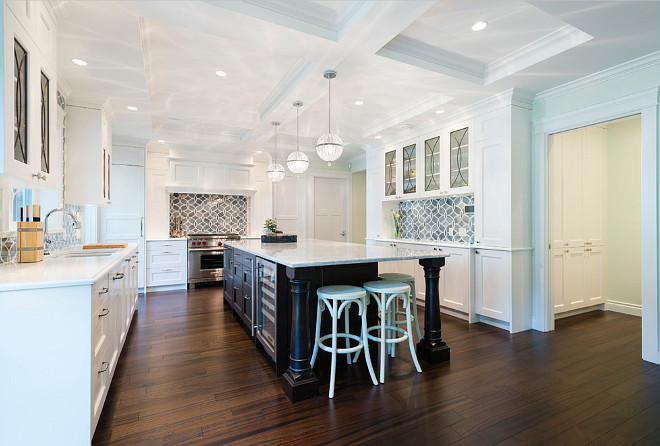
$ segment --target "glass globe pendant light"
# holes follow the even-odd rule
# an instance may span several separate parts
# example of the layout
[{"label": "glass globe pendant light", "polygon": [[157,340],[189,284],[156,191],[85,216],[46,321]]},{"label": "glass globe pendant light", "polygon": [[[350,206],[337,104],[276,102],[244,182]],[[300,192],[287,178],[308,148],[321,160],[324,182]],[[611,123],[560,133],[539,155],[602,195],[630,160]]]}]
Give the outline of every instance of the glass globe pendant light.
[{"label": "glass globe pendant light", "polygon": [[322,160],[327,161],[330,167],[331,162],[337,160],[341,155],[343,151],[343,145],[340,137],[338,135],[330,133],[330,83],[331,79],[335,78],[337,74],[335,71],[328,70],[323,73],[324,78],[328,79],[328,133],[320,137],[317,142],[316,149],[318,155]]},{"label": "glass globe pendant light", "polygon": [[296,151],[290,154],[287,159],[287,166],[290,171],[298,175],[306,171],[309,165],[309,161],[307,155],[299,150],[299,108],[304,104],[300,101],[296,101],[292,104],[297,108],[296,127],[297,132],[296,135]]},{"label": "glass globe pendant light", "polygon": [[277,128],[281,123],[278,121],[274,121],[271,123],[275,128],[275,147],[273,161],[267,168],[267,174],[270,180],[275,183],[283,180],[285,176],[285,170],[282,165],[277,163]]}]

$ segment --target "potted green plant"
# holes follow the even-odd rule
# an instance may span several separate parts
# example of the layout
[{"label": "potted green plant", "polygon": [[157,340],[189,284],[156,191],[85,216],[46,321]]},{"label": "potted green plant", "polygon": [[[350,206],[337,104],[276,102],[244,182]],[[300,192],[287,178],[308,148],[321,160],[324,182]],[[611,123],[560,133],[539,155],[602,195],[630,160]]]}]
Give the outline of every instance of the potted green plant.
[{"label": "potted green plant", "polygon": [[280,234],[283,232],[282,231],[278,229],[277,223],[275,219],[269,218],[267,218],[265,222],[264,227],[266,234],[272,233],[275,234]]}]

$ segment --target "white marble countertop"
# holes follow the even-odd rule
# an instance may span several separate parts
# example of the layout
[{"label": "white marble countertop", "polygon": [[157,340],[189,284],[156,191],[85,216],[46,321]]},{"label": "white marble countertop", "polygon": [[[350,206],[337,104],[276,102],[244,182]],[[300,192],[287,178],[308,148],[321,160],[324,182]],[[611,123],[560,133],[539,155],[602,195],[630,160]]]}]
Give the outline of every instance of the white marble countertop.
[{"label": "white marble countertop", "polygon": [[104,256],[80,257],[60,257],[56,254],[52,256],[45,256],[44,261],[33,263],[12,263],[0,265],[0,292],[13,290],[49,288],[92,284],[127,256],[132,251],[138,247],[137,243],[129,243],[127,248],[99,251],[112,251],[112,255]]},{"label": "white marble countertop", "polygon": [[399,239],[381,238],[365,238],[365,240],[369,241],[393,243],[408,244],[413,244],[430,246],[447,247],[470,249],[487,249],[491,250],[515,252],[516,251],[527,251],[532,250],[532,247],[516,247],[518,248],[492,246],[477,244],[471,244],[459,242],[438,241],[432,240]]},{"label": "white marble countertop", "polygon": [[440,252],[383,246],[378,246],[310,239],[300,239],[295,243],[263,243],[259,240],[246,239],[226,241],[224,244],[251,253],[268,260],[291,267],[306,267],[399,260],[448,257],[449,254]]},{"label": "white marble countertop", "polygon": [[181,240],[187,240],[187,237],[150,237],[145,240],[150,241],[162,241]]}]

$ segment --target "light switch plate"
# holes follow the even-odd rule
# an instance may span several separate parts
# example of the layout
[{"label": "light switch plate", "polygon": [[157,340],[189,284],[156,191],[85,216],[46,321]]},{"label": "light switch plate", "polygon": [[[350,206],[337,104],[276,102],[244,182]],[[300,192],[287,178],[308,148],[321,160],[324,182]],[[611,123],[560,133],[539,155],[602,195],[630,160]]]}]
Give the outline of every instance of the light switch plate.
[{"label": "light switch plate", "polygon": [[449,236],[453,236],[454,231],[452,227],[448,227],[447,230],[447,235]]}]

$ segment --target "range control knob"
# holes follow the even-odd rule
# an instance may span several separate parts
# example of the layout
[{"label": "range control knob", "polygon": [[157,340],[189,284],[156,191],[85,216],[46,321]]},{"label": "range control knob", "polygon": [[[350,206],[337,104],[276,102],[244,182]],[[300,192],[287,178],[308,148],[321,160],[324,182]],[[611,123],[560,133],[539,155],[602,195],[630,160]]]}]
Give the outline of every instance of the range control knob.
[{"label": "range control knob", "polygon": [[219,241],[218,244],[218,246],[222,246],[222,242]]},{"label": "range control knob", "polygon": [[192,243],[193,245],[197,245],[199,243],[197,241],[193,241]]},{"label": "range control knob", "polygon": [[205,245],[207,244],[207,241],[203,241],[202,244]]}]

